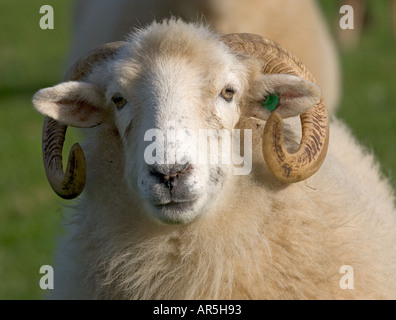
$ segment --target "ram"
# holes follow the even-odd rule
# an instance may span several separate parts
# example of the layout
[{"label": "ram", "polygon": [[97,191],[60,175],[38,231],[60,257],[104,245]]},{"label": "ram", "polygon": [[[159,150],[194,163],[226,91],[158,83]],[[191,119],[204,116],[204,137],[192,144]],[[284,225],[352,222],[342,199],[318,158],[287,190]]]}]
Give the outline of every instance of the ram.
[{"label": "ram", "polygon": [[[56,265],[54,298],[142,299],[304,299],[395,298],[396,228],[393,191],[380,174],[375,161],[354,139],[344,125],[336,120],[329,122],[324,100],[310,73],[296,57],[274,42],[253,34],[215,34],[202,25],[171,19],[155,23],[130,35],[127,41],[107,44],[90,53],[73,67],[64,82],[37,92],[33,99],[34,107],[46,116],[43,132],[43,154],[48,178],[56,193],[65,198],[74,198],[84,191],[67,221],[68,231],[59,246]],[[62,169],[62,147],[67,126],[89,128],[83,149],[77,144],[72,149],[65,174]],[[197,138],[203,130],[208,140],[222,131],[234,132],[232,148],[219,143],[217,150],[195,146]],[[237,163],[222,161],[224,153],[251,158],[251,169],[236,175]],[[344,266],[354,268],[346,290],[342,282]]]}]

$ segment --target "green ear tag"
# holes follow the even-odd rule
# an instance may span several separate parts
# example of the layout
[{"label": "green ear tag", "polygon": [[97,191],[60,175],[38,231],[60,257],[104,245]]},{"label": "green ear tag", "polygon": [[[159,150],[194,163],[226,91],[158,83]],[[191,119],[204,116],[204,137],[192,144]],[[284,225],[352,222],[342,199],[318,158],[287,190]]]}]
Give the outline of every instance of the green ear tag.
[{"label": "green ear tag", "polygon": [[279,103],[279,95],[276,93],[275,93],[267,96],[266,95],[266,99],[261,101],[262,108],[263,107],[267,109],[267,110],[272,111],[276,109]]}]

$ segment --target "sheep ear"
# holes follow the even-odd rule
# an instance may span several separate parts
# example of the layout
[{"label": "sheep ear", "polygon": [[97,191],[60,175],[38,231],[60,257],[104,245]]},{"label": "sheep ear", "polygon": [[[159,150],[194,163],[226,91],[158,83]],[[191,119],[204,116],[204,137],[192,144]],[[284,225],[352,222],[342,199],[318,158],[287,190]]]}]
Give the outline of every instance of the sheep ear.
[{"label": "sheep ear", "polygon": [[34,95],[33,100],[34,107],[41,113],[64,124],[76,127],[87,128],[95,126],[102,122],[105,114],[104,108],[105,100],[103,93],[98,87],[92,84],[84,82],[71,81],[69,82],[64,82],[53,87],[46,88],[39,91]]},{"label": "sheep ear", "polygon": [[315,83],[311,82],[297,76],[282,74],[276,74],[272,75],[261,75],[250,89],[251,100],[246,111],[249,116],[253,116],[263,120],[267,120],[273,110],[276,110],[282,118],[286,118],[300,115],[313,106],[318,103],[321,97],[321,90]]}]

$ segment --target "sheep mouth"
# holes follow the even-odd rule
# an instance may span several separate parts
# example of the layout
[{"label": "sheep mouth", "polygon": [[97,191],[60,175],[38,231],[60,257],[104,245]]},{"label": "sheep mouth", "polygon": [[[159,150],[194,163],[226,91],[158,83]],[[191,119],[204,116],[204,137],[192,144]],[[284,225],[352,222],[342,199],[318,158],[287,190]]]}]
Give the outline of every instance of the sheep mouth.
[{"label": "sheep mouth", "polygon": [[180,201],[170,201],[166,203],[160,204],[155,204],[154,206],[159,209],[165,208],[170,209],[179,210],[177,209],[182,210],[186,208],[188,208],[194,205],[196,201],[196,199],[192,200]]},{"label": "sheep mouth", "polygon": [[197,215],[197,206],[198,198],[193,200],[183,201],[171,201],[161,204],[154,204],[153,206],[155,210],[153,212],[157,219],[166,224],[179,225],[189,223],[195,219]]}]

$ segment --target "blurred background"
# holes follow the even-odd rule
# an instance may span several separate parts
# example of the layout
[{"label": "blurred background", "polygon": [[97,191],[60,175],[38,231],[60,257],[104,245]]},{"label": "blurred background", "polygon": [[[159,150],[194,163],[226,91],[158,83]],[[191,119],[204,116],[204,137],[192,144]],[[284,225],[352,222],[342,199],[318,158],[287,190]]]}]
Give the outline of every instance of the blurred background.
[{"label": "blurred background", "polygon": [[[43,117],[32,108],[31,97],[38,89],[59,83],[64,75],[71,41],[73,1],[45,0],[1,0],[0,5],[0,299],[41,299],[46,294],[39,286],[41,265],[52,265],[56,238],[61,233],[62,202],[52,191],[45,177],[41,153],[41,130]],[[342,96],[337,116],[346,122],[360,141],[377,155],[383,170],[396,189],[396,30],[392,29],[391,0],[367,0],[361,32],[348,35],[341,33],[339,26],[341,1],[318,0],[332,33],[338,44],[342,70]],[[43,15],[38,12],[42,5],[51,5],[54,10],[54,30],[42,30],[38,24]],[[66,149],[79,137],[73,131],[68,134]]]}]

